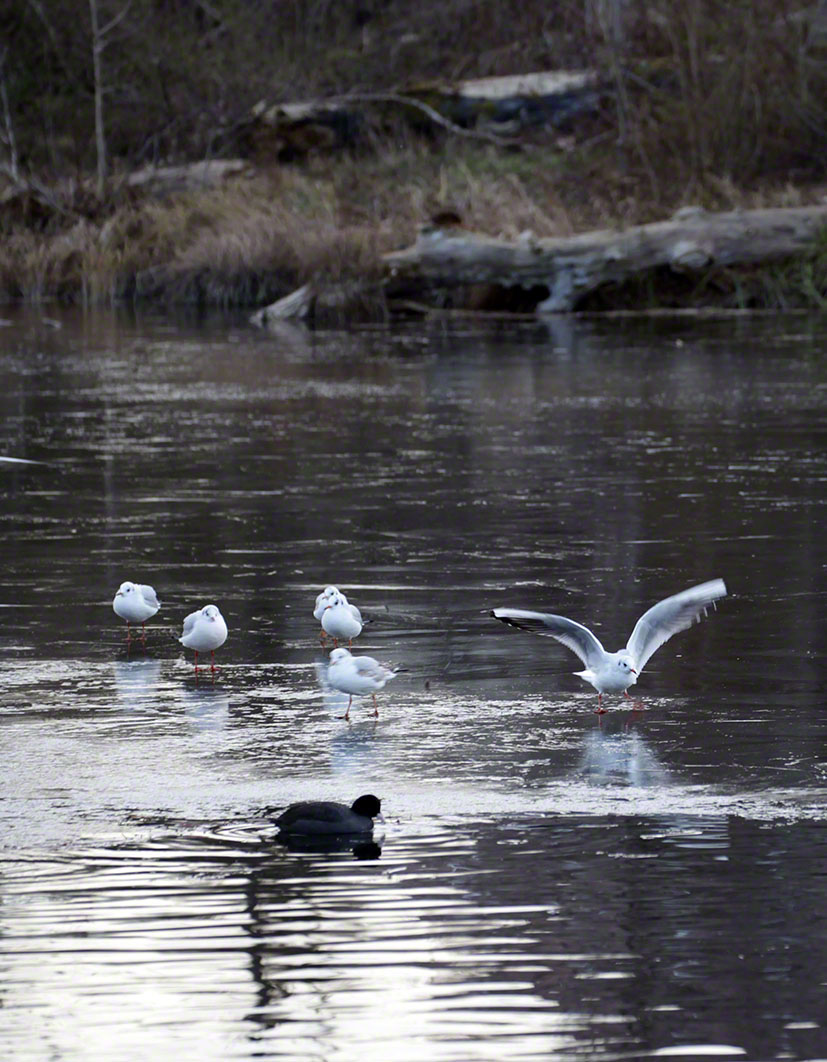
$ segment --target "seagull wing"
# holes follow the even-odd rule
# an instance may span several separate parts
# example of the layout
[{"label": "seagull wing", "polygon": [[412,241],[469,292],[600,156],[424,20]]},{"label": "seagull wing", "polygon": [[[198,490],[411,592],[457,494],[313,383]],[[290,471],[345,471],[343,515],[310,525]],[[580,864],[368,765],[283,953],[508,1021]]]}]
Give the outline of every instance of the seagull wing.
[{"label": "seagull wing", "polygon": [[145,601],[150,607],[161,608],[161,603],[158,598],[154,588],[145,584],[139,584],[139,589]]},{"label": "seagull wing", "polygon": [[351,658],[356,671],[360,674],[380,682],[389,672],[389,668],[388,670],[375,659],[367,656],[360,656]]},{"label": "seagull wing", "polygon": [[588,628],[563,616],[509,608],[498,608],[490,612],[491,616],[513,626],[541,635],[555,638],[575,653],[588,668],[593,668],[599,664],[605,654],[602,644]]},{"label": "seagull wing", "polygon": [[706,615],[709,606],[728,594],[723,579],[716,579],[695,586],[663,600],[656,604],[643,614],[637,622],[627,644],[627,649],[634,660],[638,673],[642,670],[648,660],[656,650],[675,634],[690,627]]},{"label": "seagull wing", "polygon": [[183,626],[182,637],[186,637],[193,629],[200,615],[200,609],[186,616]]}]

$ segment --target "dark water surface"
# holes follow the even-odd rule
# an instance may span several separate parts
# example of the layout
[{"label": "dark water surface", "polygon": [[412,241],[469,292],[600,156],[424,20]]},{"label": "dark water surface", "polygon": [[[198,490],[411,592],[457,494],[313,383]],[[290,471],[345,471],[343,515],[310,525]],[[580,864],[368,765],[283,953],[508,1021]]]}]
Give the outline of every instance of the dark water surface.
[{"label": "dark water surface", "polygon": [[[236,323],[64,317],[60,329],[11,311],[0,331],[0,454],[46,462],[45,466],[0,465],[0,742],[0,1058],[61,1060],[218,1059],[433,1060],[703,1058],[810,1059],[827,1058],[826,583],[827,317],[624,318],[488,328],[466,323],[344,333],[259,335]],[[581,665],[562,645],[505,628],[480,613],[499,604],[554,610],[591,625],[611,650],[624,643],[638,614],[661,597],[720,575],[731,593],[701,625],[677,636],[652,658],[637,688],[647,711],[594,716],[595,694],[571,673]],[[343,698],[321,688],[315,593],[334,581],[373,619],[354,648],[407,668],[379,697],[379,720],[365,700],[342,722]],[[382,852],[288,850],[275,843],[266,808],[315,795],[349,800],[368,790],[384,798]],[[196,679],[176,640],[184,614],[214,601],[231,627],[216,680]],[[164,603],[142,646],[127,648],[110,600],[125,578],[152,583]]]}]

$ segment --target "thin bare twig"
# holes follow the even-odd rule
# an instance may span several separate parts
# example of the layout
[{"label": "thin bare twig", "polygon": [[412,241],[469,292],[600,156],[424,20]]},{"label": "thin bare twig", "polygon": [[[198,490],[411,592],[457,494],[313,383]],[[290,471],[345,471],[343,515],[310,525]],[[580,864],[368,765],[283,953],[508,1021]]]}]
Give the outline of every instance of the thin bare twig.
[{"label": "thin bare twig", "polygon": [[132,0],[127,0],[127,2],[120,12],[116,15],[98,31],[98,36],[102,39],[105,37],[124,19],[132,5]]},{"label": "thin bare twig", "polygon": [[45,10],[41,0],[27,0],[28,5],[36,15],[42,25],[51,45],[53,57],[59,65],[67,79],[76,86],[80,84],[79,79],[64,58],[64,51],[56,31]]}]

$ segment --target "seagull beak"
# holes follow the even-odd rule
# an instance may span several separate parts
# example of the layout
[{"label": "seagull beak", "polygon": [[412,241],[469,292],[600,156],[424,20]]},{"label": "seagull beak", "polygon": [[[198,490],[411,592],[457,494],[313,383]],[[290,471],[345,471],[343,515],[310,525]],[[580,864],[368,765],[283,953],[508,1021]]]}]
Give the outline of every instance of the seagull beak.
[{"label": "seagull beak", "polygon": [[120,591],[117,591],[115,596],[124,596],[122,591],[118,590]]},{"label": "seagull beak", "polygon": [[632,673],[636,675],[638,674],[637,670],[631,667],[629,669]]}]

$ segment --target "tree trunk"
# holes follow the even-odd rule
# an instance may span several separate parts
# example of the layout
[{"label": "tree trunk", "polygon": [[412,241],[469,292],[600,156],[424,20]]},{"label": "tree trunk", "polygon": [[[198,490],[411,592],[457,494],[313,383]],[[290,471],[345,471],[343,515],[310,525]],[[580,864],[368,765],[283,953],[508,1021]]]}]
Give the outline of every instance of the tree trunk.
[{"label": "tree trunk", "polygon": [[6,46],[0,55],[0,103],[2,103],[3,121],[8,159],[8,174],[16,184],[19,180],[19,165],[16,139],[9,104],[6,79],[5,66],[8,55],[8,47]]},{"label": "tree trunk", "polygon": [[104,48],[104,42],[99,23],[97,0],[89,0],[92,31],[92,45],[94,96],[95,136],[97,159],[97,192],[99,199],[103,199],[108,168],[103,113],[102,55]]}]

